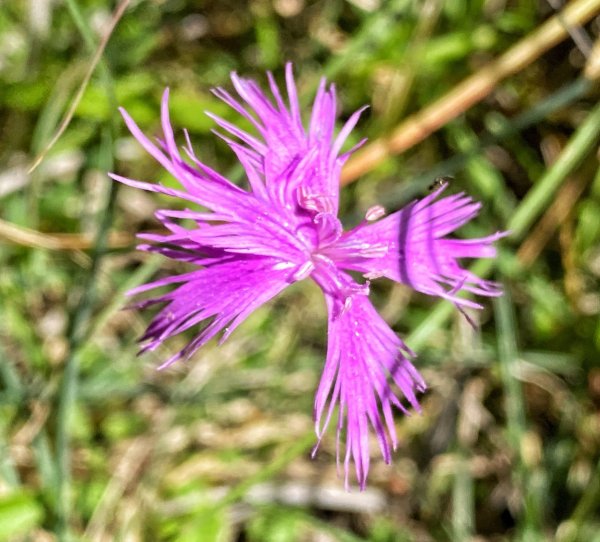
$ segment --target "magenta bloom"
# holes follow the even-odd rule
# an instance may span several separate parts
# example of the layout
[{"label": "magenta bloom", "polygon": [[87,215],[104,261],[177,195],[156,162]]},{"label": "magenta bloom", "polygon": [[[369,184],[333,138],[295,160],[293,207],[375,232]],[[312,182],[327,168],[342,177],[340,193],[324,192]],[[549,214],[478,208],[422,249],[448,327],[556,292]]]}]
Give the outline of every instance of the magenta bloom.
[{"label": "magenta bloom", "polygon": [[[385,218],[383,207],[370,208],[361,224],[345,233],[337,216],[340,171],[350,152],[340,153],[346,137],[358,121],[361,111],[354,113],[335,136],[336,100],[335,89],[322,81],[317,92],[307,129],[302,122],[291,66],[286,67],[287,104],[269,73],[270,99],[255,82],[232,75],[232,83],[241,101],[219,87],[213,93],[255,126],[255,136],[218,117],[210,115],[228,135],[221,135],[245,169],[249,189],[238,187],[197,159],[187,137],[183,158],[174,138],[168,111],[168,89],[162,102],[162,137],[156,145],[145,136],[125,111],[121,111],[128,127],[139,143],[182,185],[179,190],[113,175],[114,179],[134,187],[186,200],[206,210],[160,210],[155,215],[168,231],[165,235],[147,234],[140,236],[150,242],[138,248],[195,265],[195,270],[149,283],[130,292],[136,294],[167,285],[178,285],[168,293],[139,303],[140,307],[163,304],[141,340],[145,343],[142,352],[156,349],[164,340],[189,328],[201,326],[196,336],[185,348],[163,363],[162,369],[181,359],[189,359],[202,345],[221,332],[222,343],[248,315],[295,281],[311,278],[323,290],[328,312],[328,349],[323,373],[315,398],[314,417],[319,441],[338,405],[337,438],[345,434],[344,463],[346,486],[352,458],[360,487],[365,488],[369,466],[369,425],[375,432],[384,460],[389,463],[397,442],[392,407],[405,411],[408,406],[418,410],[417,392],[425,391],[425,383],[409,359],[415,356],[376,311],[369,299],[369,280],[385,276],[424,293],[449,299],[459,307],[481,307],[474,302],[456,296],[461,289],[490,297],[501,294],[497,286],[460,267],[458,258],[494,257],[493,242],[503,234],[468,240],[458,240],[445,237],[477,215],[480,205],[461,193],[439,199],[445,187]],[[360,271],[366,279],[358,283],[347,271]],[[186,219],[195,226],[184,228],[178,220]]]}]

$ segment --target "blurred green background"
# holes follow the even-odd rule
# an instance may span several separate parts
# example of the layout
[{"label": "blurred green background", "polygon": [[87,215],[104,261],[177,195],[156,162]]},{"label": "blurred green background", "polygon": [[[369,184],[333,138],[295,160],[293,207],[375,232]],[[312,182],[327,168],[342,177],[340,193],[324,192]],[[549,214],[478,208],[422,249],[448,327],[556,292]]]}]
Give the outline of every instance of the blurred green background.
[{"label": "blurred green background", "polygon": [[203,110],[236,119],[209,91],[214,85],[228,87],[231,70],[265,83],[265,69],[281,80],[284,61],[293,61],[301,100],[308,107],[319,78],[325,75],[338,86],[341,122],[363,104],[371,105],[350,141],[385,138],[404,119],[449,93],[464,78],[480,71],[556,13],[550,2],[405,0],[256,0],[250,1],[130,0],[65,131],[31,175],[26,170],[52,138],[90,67],[116,6],[104,0],[4,0],[0,14],[0,541],[88,540],[93,541],[409,541],[600,540],[600,291],[600,176],[597,156],[600,126],[597,86],[582,70],[595,59],[590,49],[600,30],[598,16],[543,55],[494,87],[492,93],[402,155],[391,157],[342,190],[342,221],[354,225],[377,202],[392,211],[422,193],[436,175],[454,175],[451,191],[465,191],[484,203],[482,215],[460,233],[471,237],[509,228],[515,233],[502,242],[496,263],[479,269],[505,283],[506,295],[474,316],[480,325],[474,330],[450,306],[381,280],[373,285],[375,305],[418,355],[417,365],[431,387],[422,398],[423,414],[396,418],[401,443],[390,467],[381,463],[375,445],[368,490],[345,493],[336,472],[333,427],[314,461],[308,457],[313,442],[312,402],[326,350],[326,315],[320,292],[306,281],[293,287],[258,311],[220,348],[211,342],[189,362],[159,373],[155,367],[187,341],[179,336],[155,353],[136,358],[136,341],[151,315],[124,310],[126,290],[151,278],[182,271],[178,264],[135,251],[134,233],[158,228],[152,211],[182,203],[110,183],[107,170],[151,182],[167,178],[127,132],[116,110],[122,104],[148,133],[158,134],[160,95],[170,86],[172,122],[177,129],[188,128],[200,159],[243,183],[231,151],[209,132],[214,126]]}]

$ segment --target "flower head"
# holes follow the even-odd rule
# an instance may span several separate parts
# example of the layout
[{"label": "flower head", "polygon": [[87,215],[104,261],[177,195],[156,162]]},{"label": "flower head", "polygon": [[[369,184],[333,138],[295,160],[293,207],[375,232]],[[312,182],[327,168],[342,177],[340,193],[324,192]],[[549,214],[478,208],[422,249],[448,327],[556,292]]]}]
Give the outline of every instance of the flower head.
[{"label": "flower head", "polygon": [[[345,233],[338,216],[340,170],[351,152],[340,152],[361,111],[355,112],[335,135],[336,96],[334,87],[321,82],[314,100],[311,116],[306,129],[301,116],[291,67],[286,65],[287,104],[269,73],[270,98],[254,82],[231,74],[238,99],[220,87],[213,92],[254,126],[257,136],[248,133],[220,117],[210,115],[226,134],[217,134],[228,143],[246,172],[248,188],[242,189],[201,162],[193,152],[187,132],[183,154],[175,142],[168,111],[168,89],[162,102],[162,138],[155,144],[146,137],[123,109],[123,118],[134,137],[181,185],[180,190],[112,175],[114,179],[139,189],[166,194],[201,206],[204,210],[161,210],[155,214],[168,233],[140,235],[148,242],[138,248],[194,265],[194,270],[144,285],[130,292],[135,294],[174,284],[169,292],[139,303],[138,307],[163,304],[142,338],[143,351],[153,350],[170,337],[192,327],[200,329],[193,340],[160,366],[164,368],[181,359],[189,359],[202,345],[220,333],[222,343],[247,316],[295,281],[311,278],[323,290],[328,312],[328,345],[325,365],[315,400],[314,417],[319,441],[338,406],[338,448],[344,432],[345,447],[343,459],[347,485],[352,460],[360,487],[364,489],[369,468],[369,433],[374,430],[386,463],[397,444],[392,407],[405,412],[410,407],[418,410],[417,393],[425,390],[425,383],[410,361],[415,356],[377,312],[369,299],[369,281],[384,276],[427,294],[447,298],[459,306],[480,307],[475,302],[456,296],[460,289],[491,297],[500,294],[498,287],[460,267],[458,258],[494,257],[493,243],[501,234],[480,239],[458,240],[446,237],[476,215],[480,206],[463,194],[440,198],[444,187],[386,217],[382,207],[369,208],[362,223]],[[351,269],[363,273],[364,281],[357,281],[348,273]],[[183,227],[181,219],[194,226]]]}]

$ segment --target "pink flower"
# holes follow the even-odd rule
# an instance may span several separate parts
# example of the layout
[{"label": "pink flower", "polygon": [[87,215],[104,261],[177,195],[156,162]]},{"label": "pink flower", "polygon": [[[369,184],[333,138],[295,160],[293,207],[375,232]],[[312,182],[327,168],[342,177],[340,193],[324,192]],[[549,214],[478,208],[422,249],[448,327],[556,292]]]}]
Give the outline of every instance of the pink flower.
[{"label": "pink flower", "polygon": [[[257,137],[216,116],[210,115],[228,135],[221,135],[245,169],[249,189],[238,187],[197,159],[186,134],[185,159],[175,142],[168,111],[168,89],[164,94],[162,104],[163,139],[154,144],[144,135],[125,111],[121,111],[131,132],[141,144],[182,186],[179,190],[113,175],[114,179],[131,186],[183,199],[205,208],[206,212],[162,210],[155,215],[168,231],[165,235],[147,234],[140,236],[149,242],[138,248],[195,265],[194,271],[158,280],[132,290],[132,295],[168,285],[176,285],[169,293],[138,303],[139,308],[154,304],[163,304],[144,335],[142,352],[153,350],[170,337],[192,327],[200,329],[192,341],[160,366],[164,369],[179,359],[188,359],[203,345],[220,332],[222,343],[247,316],[295,281],[311,278],[323,289],[328,311],[328,348],[324,371],[316,394],[314,416],[319,441],[338,405],[338,446],[344,432],[346,487],[352,459],[360,488],[365,488],[369,466],[369,426],[375,431],[384,460],[389,463],[397,442],[392,407],[405,412],[408,406],[418,410],[417,393],[425,390],[425,383],[410,361],[415,356],[376,311],[369,299],[369,281],[382,276],[408,285],[424,293],[449,299],[459,307],[480,307],[475,302],[456,296],[461,289],[489,297],[501,294],[497,286],[460,267],[458,258],[495,257],[493,242],[503,234],[468,240],[456,240],[445,237],[477,215],[480,205],[462,194],[439,198],[445,187],[384,218],[381,206],[369,209],[362,224],[345,233],[337,216],[340,170],[351,152],[339,153],[362,112],[357,110],[335,136],[336,98],[334,87],[320,82],[307,129],[302,123],[291,65],[286,66],[286,84],[289,103],[285,103],[272,76],[268,74],[272,98],[267,97],[255,82],[232,75],[232,83],[241,101],[219,87],[213,92],[254,126]],[[366,281],[357,282],[346,271],[361,271]],[[188,229],[177,222],[184,218],[195,225]]]}]

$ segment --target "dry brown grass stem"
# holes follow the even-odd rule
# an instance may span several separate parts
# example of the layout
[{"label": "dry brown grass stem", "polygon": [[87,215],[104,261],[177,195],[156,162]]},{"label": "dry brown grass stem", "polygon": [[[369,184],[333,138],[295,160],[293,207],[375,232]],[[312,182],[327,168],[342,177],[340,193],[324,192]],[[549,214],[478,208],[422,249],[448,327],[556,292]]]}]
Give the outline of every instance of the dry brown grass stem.
[{"label": "dry brown grass stem", "polygon": [[568,28],[583,25],[600,12],[600,0],[575,0],[565,7],[562,12],[550,19],[528,35],[497,59],[464,80],[443,96],[421,111],[407,118],[388,136],[375,141],[357,153],[348,161],[342,173],[341,184],[347,184],[373,169],[391,155],[400,154],[421,141],[453,119],[490,94],[503,79],[521,70],[569,35]]},{"label": "dry brown grass stem", "polygon": [[[0,219],[0,240],[8,241],[15,244],[36,248],[41,248],[51,250],[84,250],[89,249],[94,246],[96,240],[93,235],[77,234],[63,234],[65,233],[52,234],[42,233],[38,231],[13,224],[13,223]],[[108,244],[109,248],[117,248],[126,247],[132,245],[134,241],[134,237],[128,233],[120,232],[114,232],[109,235]]]},{"label": "dry brown grass stem", "polygon": [[587,79],[591,80],[595,80],[600,79],[600,37],[595,42],[591,50],[586,63],[584,70],[584,75]]}]

